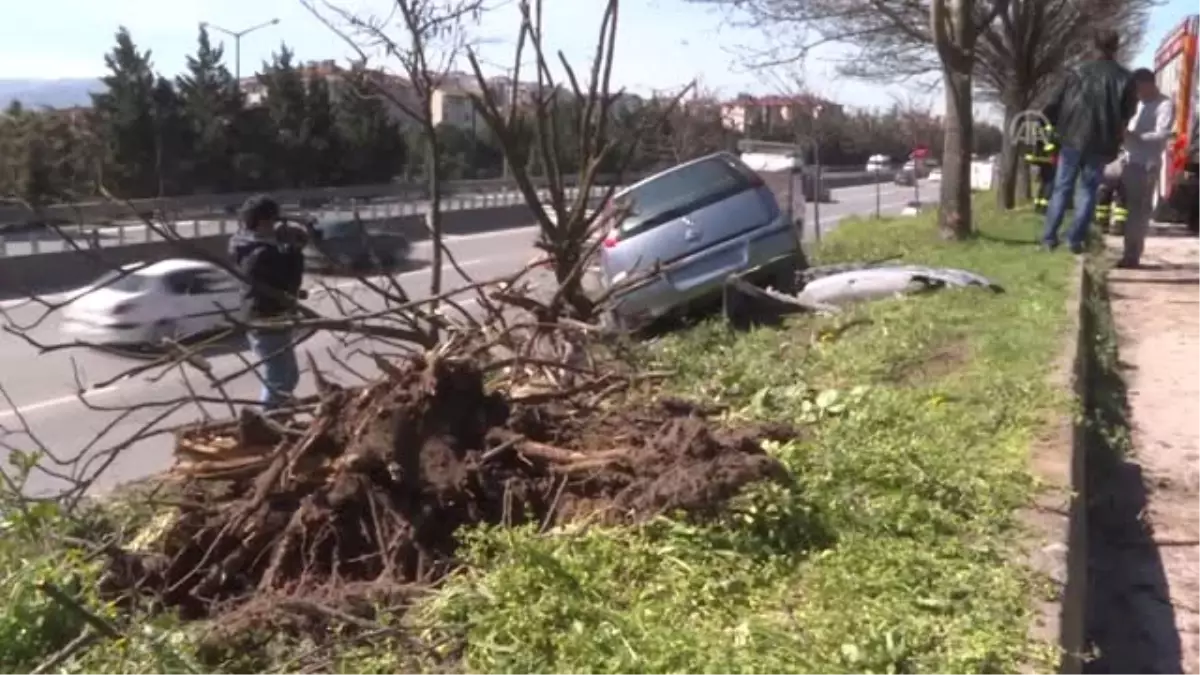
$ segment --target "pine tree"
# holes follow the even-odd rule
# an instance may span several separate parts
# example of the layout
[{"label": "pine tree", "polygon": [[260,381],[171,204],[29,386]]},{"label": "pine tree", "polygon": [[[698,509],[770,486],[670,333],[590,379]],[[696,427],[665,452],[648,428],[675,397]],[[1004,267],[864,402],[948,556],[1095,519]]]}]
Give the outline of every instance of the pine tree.
[{"label": "pine tree", "polygon": [[193,192],[186,170],[191,164],[194,145],[180,99],[171,81],[160,77],[156,81],[152,96],[152,114],[155,136],[155,171],[158,183],[156,194],[162,196]]},{"label": "pine tree", "polygon": [[266,89],[264,107],[275,137],[267,159],[269,181],[275,188],[299,187],[308,182],[312,170],[306,165],[310,155],[305,147],[306,137],[307,93],[303,75],[293,62],[293,52],[283,43],[270,64],[266,64],[257,78]]},{"label": "pine tree", "polygon": [[153,98],[156,81],[152,68],[149,51],[143,53],[138,50],[126,28],[121,27],[116,34],[117,44],[104,60],[111,74],[101,78],[107,88],[105,92],[91,95],[99,127],[97,131],[105,141],[107,158],[105,174],[108,188],[125,197],[142,197],[157,194],[159,181],[155,173],[158,153]]},{"label": "pine tree", "polygon": [[176,79],[184,120],[193,144],[187,172],[195,192],[224,192],[234,190],[239,182],[235,172],[238,152],[248,150],[235,146],[242,105],[241,97],[235,79],[223,62],[223,47],[211,45],[207,29],[200,28],[196,54],[187,58],[187,72]]},{"label": "pine tree", "polygon": [[370,72],[359,66],[345,72],[336,97],[335,114],[338,135],[342,146],[340,166],[342,171],[341,182],[345,184],[377,183],[388,182],[404,170],[407,154],[403,133],[399,126],[389,115],[381,99],[374,94],[375,83]]},{"label": "pine tree", "polygon": [[334,113],[329,84],[325,77],[315,73],[310,73],[306,80],[304,141],[302,146],[306,149],[304,164],[304,184],[317,186],[337,183],[341,173],[340,166],[342,155],[335,127]]}]

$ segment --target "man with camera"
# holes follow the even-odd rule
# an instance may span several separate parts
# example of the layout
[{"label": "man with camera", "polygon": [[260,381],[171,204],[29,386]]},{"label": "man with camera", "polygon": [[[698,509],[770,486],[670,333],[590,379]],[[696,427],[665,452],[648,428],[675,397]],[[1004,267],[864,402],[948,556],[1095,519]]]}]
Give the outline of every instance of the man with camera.
[{"label": "man with camera", "polygon": [[297,301],[307,298],[301,287],[304,269],[303,247],[307,244],[311,227],[297,227],[282,219],[279,204],[266,194],[248,198],[239,211],[242,228],[231,238],[229,246],[230,253],[244,280],[243,302],[246,316],[252,323],[274,323],[278,325],[249,330],[249,342],[260,368],[260,376],[263,386],[260,400],[264,410],[271,410],[289,402],[299,381],[299,365],[295,350],[293,331],[286,323],[296,314]]}]

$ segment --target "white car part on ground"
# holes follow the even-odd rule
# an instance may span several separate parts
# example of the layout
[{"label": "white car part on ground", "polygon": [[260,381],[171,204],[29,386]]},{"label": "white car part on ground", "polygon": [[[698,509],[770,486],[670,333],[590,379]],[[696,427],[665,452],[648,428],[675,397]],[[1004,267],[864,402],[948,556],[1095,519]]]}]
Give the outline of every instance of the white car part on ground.
[{"label": "white car part on ground", "polygon": [[1003,292],[1002,288],[986,278],[969,271],[951,268],[939,268],[911,265],[894,265],[842,272],[819,278],[808,283],[795,297],[801,302],[813,306],[837,306],[855,302],[878,299],[945,287],[984,287],[996,292]]}]

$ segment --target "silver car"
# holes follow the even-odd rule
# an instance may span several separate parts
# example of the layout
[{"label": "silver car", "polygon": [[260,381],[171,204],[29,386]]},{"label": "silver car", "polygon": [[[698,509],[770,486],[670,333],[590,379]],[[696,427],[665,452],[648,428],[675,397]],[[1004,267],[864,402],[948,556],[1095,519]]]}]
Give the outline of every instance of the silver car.
[{"label": "silver car", "polygon": [[[733,154],[721,152],[693,160],[647,178],[615,194],[602,216],[603,227],[609,228],[600,251],[601,280],[606,287],[617,287],[607,320],[629,330],[646,325],[667,314],[717,293],[728,275],[747,271],[781,290],[789,290],[802,257],[799,232],[763,179]],[[800,205],[798,219],[804,213],[803,198],[797,193]],[[785,172],[786,180],[791,180],[791,171]]]}]

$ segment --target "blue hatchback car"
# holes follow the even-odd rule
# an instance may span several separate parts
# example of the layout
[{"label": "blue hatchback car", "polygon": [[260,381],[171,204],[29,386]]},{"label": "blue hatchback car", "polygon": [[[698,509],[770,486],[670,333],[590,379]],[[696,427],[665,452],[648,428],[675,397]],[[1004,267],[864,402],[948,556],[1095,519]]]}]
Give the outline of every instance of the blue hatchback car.
[{"label": "blue hatchback car", "polygon": [[687,162],[646,178],[615,194],[600,218],[608,232],[600,250],[601,281],[607,287],[616,287],[608,320],[621,327],[631,329],[647,325],[661,317],[718,293],[728,275],[761,269],[761,277],[780,290],[791,290],[797,267],[803,259],[797,228],[762,178],[732,153],[719,152]]}]

